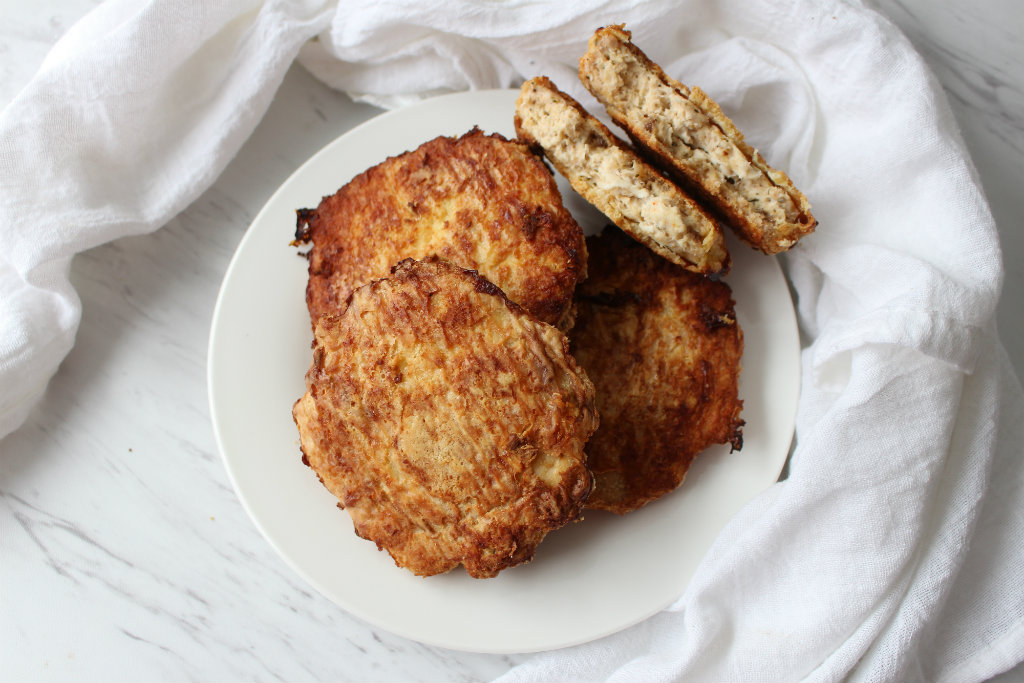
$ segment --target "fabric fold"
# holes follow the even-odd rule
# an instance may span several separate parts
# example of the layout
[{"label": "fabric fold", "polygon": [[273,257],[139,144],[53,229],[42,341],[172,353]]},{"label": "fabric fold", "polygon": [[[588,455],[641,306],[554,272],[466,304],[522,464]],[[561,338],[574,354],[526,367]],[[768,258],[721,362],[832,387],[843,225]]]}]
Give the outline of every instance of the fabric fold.
[{"label": "fabric fold", "polygon": [[100,6],[72,28],[51,51],[33,80],[0,115],[0,224],[3,245],[0,261],[4,291],[0,297],[0,385],[27,389],[0,393],[0,436],[21,425],[39,394],[73,344],[81,312],[80,303],[66,276],[73,255],[121,236],[149,232],[162,226],[211,185],[254,128],[303,42],[323,28],[332,15],[329,3],[259,2],[248,0],[209,4],[147,3],[115,0]]}]

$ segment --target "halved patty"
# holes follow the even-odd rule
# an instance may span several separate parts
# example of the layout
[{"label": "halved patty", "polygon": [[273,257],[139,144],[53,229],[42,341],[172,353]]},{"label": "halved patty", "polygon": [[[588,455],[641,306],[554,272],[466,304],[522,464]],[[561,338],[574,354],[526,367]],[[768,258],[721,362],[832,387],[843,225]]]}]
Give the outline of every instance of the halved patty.
[{"label": "halved patty", "polygon": [[438,137],[409,152],[388,159],[358,175],[333,195],[324,198],[316,209],[299,210],[296,242],[311,242],[307,302],[313,326],[320,316],[334,312],[355,288],[386,275],[401,259],[436,255],[463,267],[477,270],[538,319],[565,328],[572,322],[569,315],[573,289],[586,276],[586,256],[583,232],[564,206],[550,169],[522,143],[475,129],[460,137]]},{"label": "halved patty", "polygon": [[579,66],[579,75],[585,86],[606,108],[611,119],[626,131],[630,138],[676,181],[716,208],[744,241],[770,255],[789,248],[803,236],[813,231],[817,223],[811,213],[809,201],[794,185],[786,174],[769,166],[762,156],[746,143],[742,134],[714,101],[697,87],[691,89],[670,77],[631,42],[631,34],[620,26],[611,26],[595,31]]},{"label": "halved patty", "polygon": [[590,276],[577,293],[577,322],[571,334],[571,350],[594,384],[602,423],[587,445],[588,464],[595,477],[595,487],[587,506],[625,514],[679,487],[694,457],[712,444],[727,443],[738,449],[742,444],[741,403],[737,393],[744,336],[735,315],[731,291],[727,284],[690,273],[662,258],[613,229],[606,229],[600,236],[588,238]]},{"label": "halved patty", "polygon": [[547,77],[536,77],[523,84],[516,106],[515,123],[518,136],[532,145],[537,146],[580,195],[600,210],[620,228],[666,258],[692,271],[709,275],[728,271],[729,259],[720,227],[697,203],[640,158],[575,100],[561,91]]},{"label": "halved patty", "polygon": [[530,560],[546,533],[578,518],[593,484],[582,448],[598,424],[592,384],[568,352],[568,339],[554,327],[536,320],[480,275],[433,257],[423,261],[403,260],[389,277],[356,289],[339,314],[322,316],[316,328],[312,362],[306,377],[307,391],[292,408],[305,460],[352,518],[357,534],[389,552],[397,564],[419,575],[442,574],[461,563],[472,577],[492,577],[504,568]]}]

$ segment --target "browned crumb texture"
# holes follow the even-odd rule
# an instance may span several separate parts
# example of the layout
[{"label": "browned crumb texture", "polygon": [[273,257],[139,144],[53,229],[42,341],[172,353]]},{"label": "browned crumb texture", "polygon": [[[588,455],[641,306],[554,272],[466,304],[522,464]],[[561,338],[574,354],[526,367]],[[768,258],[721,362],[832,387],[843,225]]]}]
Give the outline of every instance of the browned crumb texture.
[{"label": "browned crumb texture", "polygon": [[590,276],[577,295],[577,322],[571,334],[573,353],[595,385],[601,425],[587,445],[588,464],[595,477],[595,488],[587,506],[625,514],[679,487],[694,457],[712,444],[731,443],[734,448],[742,447],[741,402],[737,396],[743,340],[729,286],[688,272],[650,252],[613,229],[606,229],[600,236],[588,238]]},{"label": "browned crumb texture", "polygon": [[550,170],[524,144],[475,129],[460,137],[438,137],[409,152],[389,159],[359,175],[333,195],[324,198],[317,208],[298,211],[297,242],[311,242],[307,302],[313,326],[319,317],[335,311],[356,287],[387,275],[392,266],[404,258],[421,259],[433,254],[463,267],[475,269],[504,290],[507,295],[540,320],[566,328],[573,290],[586,274],[586,256],[583,232],[564,206]]},{"label": "browned crumb texture", "polygon": [[546,533],[578,518],[593,484],[582,448],[598,424],[593,386],[568,352],[568,339],[554,327],[535,320],[482,276],[433,257],[423,261],[403,260],[389,277],[356,289],[341,314],[324,316],[316,327],[312,363],[307,374],[307,392],[292,408],[306,461],[351,516],[357,534],[390,553],[397,564],[419,575],[435,575],[462,564],[472,577],[492,577],[505,568],[530,560]]},{"label": "browned crumb texture", "polygon": [[807,198],[796,188],[786,174],[769,166],[762,156],[745,142],[743,135],[710,97],[698,88],[690,88],[670,77],[631,42],[631,34],[620,25],[598,29],[591,38],[586,52],[580,61],[579,74],[584,85],[606,108],[613,121],[624,129],[635,144],[676,181],[715,208],[742,239],[759,250],[770,254],[788,249],[817,226]]},{"label": "browned crumb texture", "polygon": [[544,154],[577,192],[623,230],[664,257],[692,271],[707,274],[728,272],[730,261],[720,227],[701,206],[643,160],[570,96],[559,90],[547,77],[536,77],[524,83],[516,104],[515,125],[518,136]]}]

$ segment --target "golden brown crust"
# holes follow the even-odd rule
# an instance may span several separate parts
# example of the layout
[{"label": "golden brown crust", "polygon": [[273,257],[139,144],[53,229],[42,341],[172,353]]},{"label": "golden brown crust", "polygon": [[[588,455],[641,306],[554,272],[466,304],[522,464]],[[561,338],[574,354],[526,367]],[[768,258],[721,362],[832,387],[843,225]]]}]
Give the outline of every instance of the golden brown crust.
[{"label": "golden brown crust", "polygon": [[355,177],[335,194],[324,198],[317,208],[298,211],[297,242],[311,242],[307,302],[312,322],[336,309],[356,287],[387,275],[393,265],[403,259],[436,255],[463,267],[477,269],[538,319],[565,328],[573,290],[586,274],[585,243],[581,229],[563,205],[551,171],[524,144],[475,129],[458,138],[438,137],[411,151],[387,160]]},{"label": "golden brown crust", "polygon": [[648,164],[573,98],[560,90],[547,77],[539,76],[524,83],[516,104],[515,125],[518,137],[542,153],[581,196],[601,211],[624,231],[664,257],[691,271],[707,274],[726,273],[731,265],[720,226],[702,207]]},{"label": "golden brown crust", "polygon": [[591,93],[604,105],[613,121],[624,129],[636,146],[683,187],[714,207],[743,241],[768,254],[789,249],[802,237],[813,231],[817,223],[807,199],[783,172],[773,168],[745,140],[743,135],[712,99],[697,87],[690,88],[669,76],[631,41],[631,34],[620,25],[601,28],[594,33],[579,66],[579,77]]},{"label": "golden brown crust", "polygon": [[307,392],[293,407],[305,460],[351,516],[357,534],[389,552],[397,564],[421,575],[442,574],[461,563],[472,577],[488,577],[531,558],[545,534],[577,518],[593,485],[582,448],[598,423],[592,384],[570,355],[566,337],[554,327],[537,321],[480,275],[432,257],[422,261],[402,260],[391,276],[356,289],[341,314],[322,316],[316,329],[312,363],[307,374]]},{"label": "golden brown crust", "polygon": [[573,353],[595,385],[601,425],[587,445],[588,464],[595,477],[595,487],[587,506],[625,514],[677,488],[695,456],[711,444],[730,443],[738,449],[742,444],[738,383],[743,340],[729,286],[685,271],[622,236],[618,231],[607,229],[600,236],[588,238],[590,276],[577,293],[577,322],[571,334]]}]

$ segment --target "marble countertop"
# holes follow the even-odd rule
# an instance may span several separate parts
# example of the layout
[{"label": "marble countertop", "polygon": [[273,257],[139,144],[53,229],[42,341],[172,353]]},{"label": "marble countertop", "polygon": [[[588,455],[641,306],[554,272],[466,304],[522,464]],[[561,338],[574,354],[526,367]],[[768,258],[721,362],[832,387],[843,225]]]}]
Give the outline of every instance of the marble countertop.
[{"label": "marble countertop", "polygon": [[[310,155],[343,132],[379,112],[325,87],[297,65],[288,74],[266,117],[215,185],[164,228],[149,236],[124,238],[81,254],[73,262],[71,278],[84,303],[78,341],[25,426],[0,442],[0,678],[23,680],[488,680],[526,656],[469,654],[428,647],[368,626],[319,596],[279,558],[250,521],[232,489],[216,448],[207,402],[206,357],[210,322],[220,282],[243,232],[269,196]],[[1020,46],[1024,15],[1017,0],[962,3],[955,0],[879,0],[874,5],[906,31],[945,88],[998,223],[1007,267],[997,326],[1020,377],[1024,375],[1024,323],[1019,296],[1024,287],[1024,191],[1024,49]],[[5,3],[0,12],[0,105],[7,103],[30,77],[54,41],[98,0],[49,0],[37,3]],[[1024,680],[1020,667],[1002,678]]]}]

